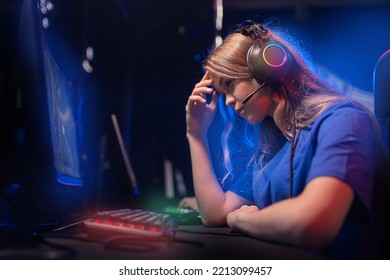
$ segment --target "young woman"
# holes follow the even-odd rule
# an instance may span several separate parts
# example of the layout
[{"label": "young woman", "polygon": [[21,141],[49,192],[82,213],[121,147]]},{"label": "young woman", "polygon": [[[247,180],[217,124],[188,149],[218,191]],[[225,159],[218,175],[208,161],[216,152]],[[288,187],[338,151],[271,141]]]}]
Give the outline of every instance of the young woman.
[{"label": "young woman", "polygon": [[[198,206],[204,224],[210,226],[227,224],[232,228],[257,238],[318,250],[328,258],[378,258],[379,239],[376,219],[377,193],[374,183],[375,177],[387,161],[376,120],[367,109],[330,86],[316,72],[306,56],[286,33],[262,24],[247,22],[235,28],[218,47],[211,51],[204,63],[205,73],[200,82],[196,84],[186,106],[187,135],[191,156],[194,188]],[[215,175],[207,140],[207,132],[218,108],[226,114],[226,130],[222,137],[226,175],[222,181]],[[231,153],[237,153],[237,148],[246,154],[251,153],[247,165],[248,170],[231,186],[225,186],[233,176]],[[241,141],[230,141],[229,133],[238,129]],[[206,102],[205,94],[212,94],[211,102]]]}]

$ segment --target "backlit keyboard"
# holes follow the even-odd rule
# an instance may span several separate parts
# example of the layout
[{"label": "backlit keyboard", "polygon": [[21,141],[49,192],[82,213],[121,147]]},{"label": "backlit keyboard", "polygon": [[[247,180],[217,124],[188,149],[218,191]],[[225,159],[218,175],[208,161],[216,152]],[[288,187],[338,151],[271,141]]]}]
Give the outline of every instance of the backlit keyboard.
[{"label": "backlit keyboard", "polygon": [[131,209],[122,209],[118,210],[97,212],[92,219],[84,221],[84,225],[93,233],[100,234],[100,233],[121,234],[129,234],[150,237],[173,237],[176,226],[175,222],[171,218],[169,214],[160,213],[138,209],[133,210]]}]

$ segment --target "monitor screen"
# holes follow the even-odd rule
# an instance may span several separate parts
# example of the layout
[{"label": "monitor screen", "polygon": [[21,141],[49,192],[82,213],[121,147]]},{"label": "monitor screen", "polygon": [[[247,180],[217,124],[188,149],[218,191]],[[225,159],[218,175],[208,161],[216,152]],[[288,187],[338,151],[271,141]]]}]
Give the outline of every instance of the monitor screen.
[{"label": "monitor screen", "polygon": [[[120,203],[126,204],[131,200],[139,200],[138,191],[133,170],[128,168],[129,161],[123,156],[130,151],[120,148],[110,118],[111,113],[117,114],[119,123],[130,119],[128,114],[121,114],[131,103],[126,103],[126,107],[122,107],[124,97],[132,94],[131,90],[116,75],[123,70],[108,56],[102,55],[103,42],[83,40],[85,34],[89,34],[89,24],[84,29],[79,25],[85,15],[79,12],[78,6],[73,2],[72,6],[61,6],[60,3],[69,3],[73,1],[56,1],[57,5],[48,10],[49,5],[42,7],[50,1],[34,0],[36,1],[23,1],[19,25],[18,44],[20,55],[19,63],[21,74],[21,96],[26,122],[26,138],[29,143],[29,163],[27,172],[35,171],[34,178],[28,177],[29,184],[21,185],[23,189],[34,193],[27,198],[33,201],[35,209],[40,207],[40,213],[70,212],[75,213],[73,205],[88,209]],[[85,60],[89,59],[87,50],[94,48],[95,58],[90,59],[93,70],[85,66]],[[124,137],[122,145],[128,147],[129,139]],[[106,73],[114,70],[116,74]],[[124,175],[122,169],[128,171]]]},{"label": "monitor screen", "polygon": [[[26,138],[22,159],[24,168],[18,171],[17,178],[12,180],[17,181],[20,191],[16,196],[19,200],[26,213],[44,219],[48,217],[65,217],[70,213],[82,211],[93,203],[94,185],[90,178],[94,179],[98,176],[89,175],[97,168],[91,151],[96,151],[97,140],[89,141],[97,137],[85,120],[92,120],[91,115],[96,116],[94,111],[95,103],[88,99],[88,95],[92,90],[90,75],[82,67],[83,58],[82,51],[72,39],[64,35],[64,30],[60,17],[53,12],[43,10],[42,6],[46,1],[38,0],[34,1],[23,1],[20,15],[18,35],[18,68],[20,72],[20,91]],[[94,162],[91,168],[88,162]]]},{"label": "monitor screen", "polygon": [[24,77],[22,87],[22,99],[27,111],[26,119],[30,132],[28,136],[34,139],[34,147],[46,162],[40,165],[46,165],[46,172],[54,173],[57,182],[62,185],[77,186],[82,186],[86,184],[82,159],[86,157],[84,133],[84,101],[89,81],[88,73],[82,70],[82,49],[75,46],[74,40],[64,34],[65,30],[63,21],[59,15],[50,10],[47,1],[36,0],[23,2],[20,20],[19,43],[22,52],[20,64],[23,65]]},{"label": "monitor screen", "polygon": [[83,181],[81,176],[80,165],[79,148],[77,136],[77,129],[75,113],[74,87],[72,81],[64,74],[56,63],[50,51],[47,46],[43,43],[43,52],[45,72],[46,88],[50,126],[51,140],[56,178],[58,182],[69,185],[83,185]]}]

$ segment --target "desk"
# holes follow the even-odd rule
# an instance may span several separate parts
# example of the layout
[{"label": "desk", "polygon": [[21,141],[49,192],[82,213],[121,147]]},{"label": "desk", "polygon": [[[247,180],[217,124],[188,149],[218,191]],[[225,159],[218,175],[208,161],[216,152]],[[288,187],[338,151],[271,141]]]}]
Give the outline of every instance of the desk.
[{"label": "desk", "polygon": [[[8,251],[8,258],[4,251],[0,254],[0,258],[19,259],[41,259],[50,258],[71,259],[90,260],[109,259],[113,260],[128,259],[150,260],[157,259],[203,260],[228,259],[234,260],[249,259],[297,259],[301,260],[312,259],[319,259],[319,256],[309,253],[304,250],[283,245],[263,241],[251,238],[240,233],[232,233],[228,227],[219,227],[213,228],[200,225],[193,225],[191,226],[179,226],[174,239],[170,240],[132,240],[123,246],[105,246],[104,239],[100,239],[92,238],[80,228],[71,232],[61,232],[46,234],[43,235],[44,242],[41,242],[35,246],[28,248],[16,248]],[[109,243],[112,245],[116,243]]]}]

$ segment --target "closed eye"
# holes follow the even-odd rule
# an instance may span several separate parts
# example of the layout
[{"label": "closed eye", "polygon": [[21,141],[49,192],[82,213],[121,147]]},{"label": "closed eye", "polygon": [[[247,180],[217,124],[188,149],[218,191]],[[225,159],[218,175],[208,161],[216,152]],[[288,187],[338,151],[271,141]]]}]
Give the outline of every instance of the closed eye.
[{"label": "closed eye", "polygon": [[232,79],[220,78],[219,83],[221,86],[227,89],[230,89],[234,84],[234,79]]}]

